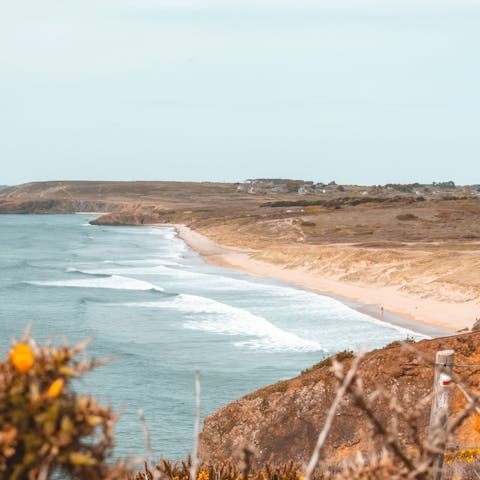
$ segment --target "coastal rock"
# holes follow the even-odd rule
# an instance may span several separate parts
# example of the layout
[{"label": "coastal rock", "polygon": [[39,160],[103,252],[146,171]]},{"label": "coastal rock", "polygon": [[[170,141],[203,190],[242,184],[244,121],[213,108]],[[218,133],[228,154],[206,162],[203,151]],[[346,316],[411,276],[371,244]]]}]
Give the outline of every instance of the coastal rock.
[{"label": "coastal rock", "polygon": [[[246,445],[254,447],[256,455],[255,465],[260,466],[266,462],[285,463],[291,461],[302,463],[308,462],[316,441],[336,392],[337,382],[330,368],[331,362],[327,359],[295,378],[263,388],[225,407],[206,418],[200,441],[200,453],[202,461],[236,460],[238,451]],[[362,362],[359,373],[363,379],[366,393],[372,392],[378,385],[392,393],[405,408],[414,408],[419,400],[432,391],[433,369],[430,365],[418,361],[416,355],[396,343],[390,346],[368,353]],[[358,451],[380,450],[382,446],[369,430],[367,419],[347,395],[342,401],[322,454],[322,458],[337,462],[352,457]],[[433,359],[437,350],[455,349],[456,363],[478,363],[480,356],[480,333],[471,333],[452,337],[421,341],[413,346],[425,357]],[[473,420],[469,418],[458,432],[458,445],[477,445],[480,441],[480,433],[476,430]],[[456,368],[454,373],[467,385],[474,386],[480,382],[480,368]],[[456,388],[452,398],[452,415],[466,404],[464,398]],[[419,419],[421,435],[425,434],[429,419],[429,408],[424,408]],[[376,412],[382,418],[389,418],[389,407],[383,402],[379,402]],[[400,439],[408,446],[409,438],[407,425],[399,424]],[[343,354],[343,367],[347,370],[352,360]]]},{"label": "coastal rock", "polygon": [[168,223],[168,215],[171,211],[166,209],[161,206],[152,206],[134,205],[123,208],[118,212],[105,214],[90,222],[93,225],[109,225],[114,226],[129,225],[134,226],[161,223]]}]

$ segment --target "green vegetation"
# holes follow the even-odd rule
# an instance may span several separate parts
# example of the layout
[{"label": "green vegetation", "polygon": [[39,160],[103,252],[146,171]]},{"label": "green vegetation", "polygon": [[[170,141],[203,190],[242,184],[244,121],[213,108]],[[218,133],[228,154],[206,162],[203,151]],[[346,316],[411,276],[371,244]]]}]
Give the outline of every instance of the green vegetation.
[{"label": "green vegetation", "polygon": [[306,369],[301,372],[302,375],[311,372],[320,368],[326,368],[332,366],[332,361],[334,360],[340,363],[344,362],[355,357],[354,352],[350,350],[345,350],[340,352],[333,356],[328,357],[324,359],[318,363]]},{"label": "green vegetation", "polygon": [[408,213],[410,214],[401,214],[396,216],[397,219],[401,221],[407,221],[418,220],[418,218],[416,215],[412,214]]},{"label": "green vegetation", "polygon": [[321,206],[329,208],[339,209],[343,206],[354,206],[363,204],[374,203],[392,204],[399,203],[410,203],[421,202],[425,200],[423,196],[407,197],[398,196],[392,197],[378,197],[363,196],[359,197],[341,197],[328,200],[316,200],[312,201],[306,200],[294,200],[290,201],[288,200],[271,202],[267,202],[260,205],[260,207],[291,207],[300,206],[304,207],[309,206]]}]

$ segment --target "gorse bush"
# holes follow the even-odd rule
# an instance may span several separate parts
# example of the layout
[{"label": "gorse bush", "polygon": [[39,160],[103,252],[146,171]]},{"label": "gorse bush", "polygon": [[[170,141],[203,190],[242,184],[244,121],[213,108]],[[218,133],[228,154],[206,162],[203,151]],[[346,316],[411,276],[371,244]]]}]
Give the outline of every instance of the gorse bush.
[{"label": "gorse bush", "polygon": [[[297,465],[292,462],[284,465],[278,466],[267,464],[261,469],[252,470],[247,464],[243,463],[241,467],[231,462],[225,462],[221,464],[202,464],[199,469],[196,480],[286,480],[303,480],[304,476],[303,470]],[[178,462],[171,462],[162,458],[154,470],[150,468],[145,464],[143,471],[136,474],[133,480],[154,480],[154,473],[163,480],[190,480],[191,474],[191,458],[189,457],[186,461]]]},{"label": "gorse bush", "polygon": [[114,441],[114,426],[117,416],[109,407],[101,406],[96,399],[89,396],[76,394],[72,387],[72,380],[80,378],[101,362],[78,359],[88,342],[72,346],[54,347],[48,344],[42,347],[26,336],[21,343],[14,342],[14,346],[6,359],[0,363],[0,478],[7,480],[48,480],[55,472],[73,479],[93,479],[120,478],[128,471],[123,465],[107,466],[106,461],[111,453]]}]

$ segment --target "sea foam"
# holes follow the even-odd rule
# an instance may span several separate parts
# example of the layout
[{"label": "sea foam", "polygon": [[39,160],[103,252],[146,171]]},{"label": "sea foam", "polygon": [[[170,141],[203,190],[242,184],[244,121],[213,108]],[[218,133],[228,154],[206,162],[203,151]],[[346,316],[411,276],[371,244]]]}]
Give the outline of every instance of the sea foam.
[{"label": "sea foam", "polygon": [[116,265],[120,266],[139,265],[154,265],[159,266],[166,265],[177,266],[181,265],[181,264],[172,260],[168,260],[162,257],[163,258],[147,258],[143,259],[121,260],[105,260],[101,263]]},{"label": "sea foam", "polygon": [[84,279],[77,279],[53,281],[37,281],[25,282],[34,285],[44,286],[65,287],[94,288],[114,289],[133,290],[149,290],[164,291],[164,289],[151,283],[136,279],[117,275],[112,275],[107,277],[100,277]]},{"label": "sea foam", "polygon": [[172,300],[160,302],[151,302],[129,303],[128,306],[171,309],[191,315],[189,320],[183,324],[185,328],[213,333],[238,336],[253,337],[249,339],[235,342],[236,347],[246,347],[258,350],[277,351],[297,351],[312,352],[325,350],[318,342],[303,338],[291,332],[280,328],[261,316],[255,315],[247,310],[236,307],[201,296],[185,294],[179,294]]}]

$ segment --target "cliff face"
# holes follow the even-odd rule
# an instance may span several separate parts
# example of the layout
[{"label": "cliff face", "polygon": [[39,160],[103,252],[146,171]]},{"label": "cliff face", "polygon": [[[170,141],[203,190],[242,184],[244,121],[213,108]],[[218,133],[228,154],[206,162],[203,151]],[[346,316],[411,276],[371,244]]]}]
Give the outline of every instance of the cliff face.
[{"label": "cliff face", "polygon": [[57,213],[94,212],[117,211],[123,207],[124,203],[107,197],[102,197],[102,190],[92,188],[93,182],[38,182],[0,189],[0,213],[20,214]]},{"label": "cliff face", "polygon": [[[260,466],[269,459],[281,464],[287,461],[308,462],[316,441],[336,392],[336,382],[327,359],[296,378],[263,388],[219,410],[206,419],[200,442],[200,454],[203,461],[235,460],[237,452],[246,445],[253,447],[256,453],[256,465]],[[393,394],[404,407],[412,408],[432,390],[433,368],[399,345],[366,354],[358,373],[363,379],[366,392],[371,392],[379,385]],[[346,394],[337,413],[334,424],[322,453],[323,458],[336,462],[353,456],[358,450],[365,451],[382,448],[378,441],[373,441],[366,417]],[[478,363],[480,359],[480,332],[420,342],[414,345],[422,355],[434,359],[436,350],[455,349],[455,363]],[[459,431],[457,440],[459,445],[479,445],[480,435],[475,428],[475,419],[469,418]],[[454,373],[470,386],[478,385],[480,378],[480,367],[454,368]],[[455,387],[452,399],[452,412],[457,411],[467,403]],[[419,422],[421,432],[426,432],[430,414],[429,407],[422,411]],[[385,402],[378,402],[376,413],[384,419],[389,419],[389,409]],[[409,445],[409,433],[406,425],[400,425],[400,438],[404,444]],[[346,359],[343,364],[346,370],[351,363],[352,359]]]},{"label": "cliff face", "polygon": [[117,211],[105,214],[90,222],[93,225],[107,225],[114,226],[129,225],[133,226],[138,225],[144,225],[160,223],[169,223],[169,216],[172,211],[160,206],[129,205]]}]

